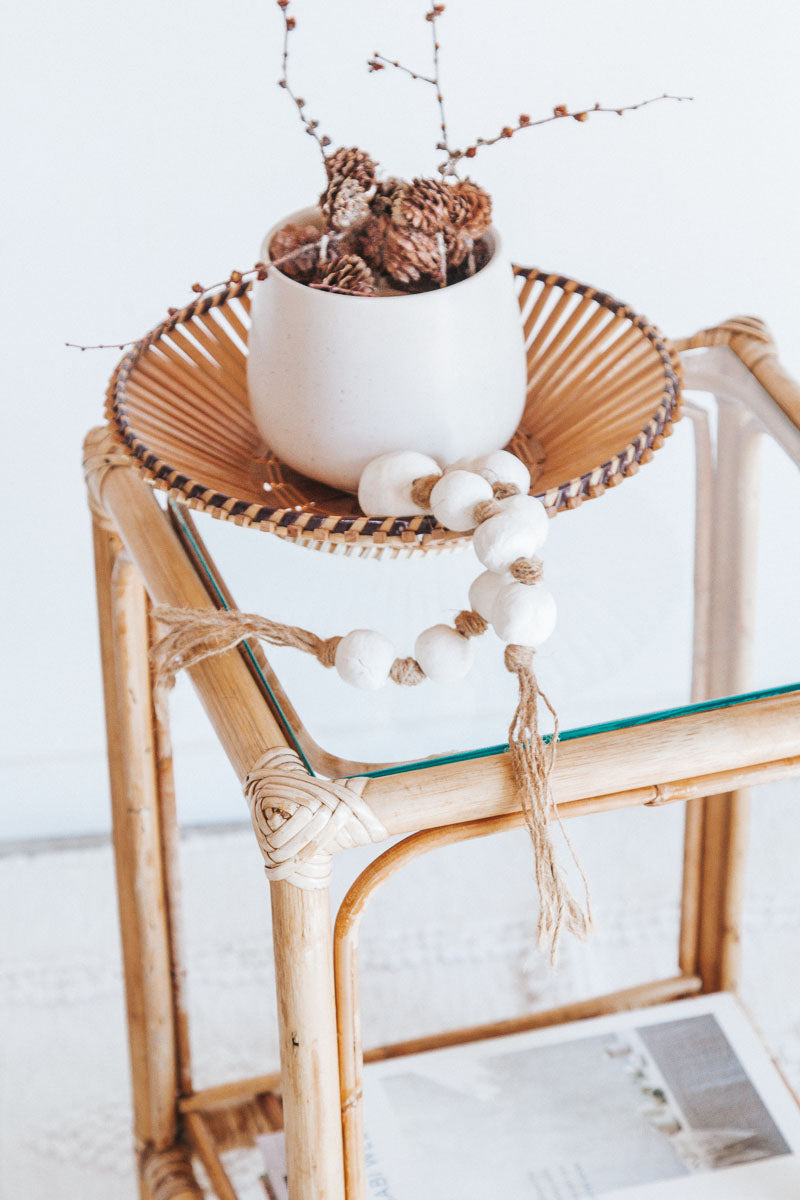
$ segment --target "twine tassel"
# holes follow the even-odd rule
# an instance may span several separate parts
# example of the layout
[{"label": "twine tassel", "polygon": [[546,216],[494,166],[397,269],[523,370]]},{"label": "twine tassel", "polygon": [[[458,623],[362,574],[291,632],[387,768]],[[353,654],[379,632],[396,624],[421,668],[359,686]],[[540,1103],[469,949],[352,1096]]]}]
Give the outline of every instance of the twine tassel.
[{"label": "twine tassel", "polygon": [[[538,938],[540,947],[549,948],[551,963],[556,966],[561,935],[566,930],[582,940],[587,938],[592,925],[591,904],[588,882],[559,816],[550,787],[550,776],[554,765],[558,732],[558,719],[548,699],[539,688],[533,668],[534,649],[510,644],[504,653],[507,670],[517,675],[519,686],[519,702],[509,730],[509,746],[515,784],[519,794],[534,850],[536,883],[540,900]],[[566,878],[557,860],[549,825],[553,818],[557,821],[582,881],[585,894],[585,908],[571,894]],[[553,716],[555,728],[551,742],[547,747],[538,732],[538,703],[540,697]]]}]

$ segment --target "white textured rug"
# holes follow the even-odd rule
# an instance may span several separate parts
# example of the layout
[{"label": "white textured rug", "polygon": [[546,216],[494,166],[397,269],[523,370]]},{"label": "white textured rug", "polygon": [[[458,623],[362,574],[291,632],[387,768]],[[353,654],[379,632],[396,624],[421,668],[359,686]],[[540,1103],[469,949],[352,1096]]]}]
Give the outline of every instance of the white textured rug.
[{"label": "white textured rug", "polygon": [[[362,955],[365,1040],[368,1044],[514,1014],[673,973],[681,813],[675,812],[615,814],[574,823],[573,831],[594,888],[597,929],[590,946],[566,945],[561,970],[553,976],[534,947],[535,916],[527,844],[522,833],[439,852],[436,862],[418,862],[377,897],[365,923]],[[130,1148],[127,1056],[112,859],[108,845],[7,855],[0,858],[0,907],[8,927],[0,976],[0,1195],[4,1199],[135,1200]],[[188,834],[183,849],[195,1078],[198,1086],[271,1069],[276,1060],[268,906],[260,859],[249,830]],[[745,930],[745,1000],[793,1084],[800,1084],[800,959],[797,788],[787,784],[759,790]],[[335,882],[338,895],[367,856],[354,859]]]}]

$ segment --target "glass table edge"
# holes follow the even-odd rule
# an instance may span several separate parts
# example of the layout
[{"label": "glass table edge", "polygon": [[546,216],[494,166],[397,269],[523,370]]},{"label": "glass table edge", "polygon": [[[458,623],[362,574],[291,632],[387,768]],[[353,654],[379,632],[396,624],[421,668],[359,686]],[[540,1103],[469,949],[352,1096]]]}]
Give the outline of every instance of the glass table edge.
[{"label": "glass table edge", "polygon": [[[629,728],[633,728],[694,714],[725,709],[757,700],[773,698],[800,692],[800,681],[786,684],[650,712],[574,728],[559,732],[559,741],[564,742]],[[471,750],[432,756],[400,763],[354,772],[352,777],[380,778],[501,755],[508,752],[508,742]],[[191,544],[208,582],[223,609],[230,612],[230,607],[212,567],[188,524],[184,520],[183,506],[170,497],[168,503],[173,515],[180,523],[183,534]],[[272,688],[250,646],[244,641],[242,647],[280,719],[282,729],[310,773],[315,774],[300,742],[288,721]],[[549,744],[552,735],[546,734],[543,740]]]}]

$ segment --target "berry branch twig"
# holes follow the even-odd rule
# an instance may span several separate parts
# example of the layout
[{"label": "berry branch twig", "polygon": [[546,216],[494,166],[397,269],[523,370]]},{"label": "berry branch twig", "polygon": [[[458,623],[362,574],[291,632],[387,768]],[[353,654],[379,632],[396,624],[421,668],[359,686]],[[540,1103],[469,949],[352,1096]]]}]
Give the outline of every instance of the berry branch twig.
[{"label": "berry branch twig", "polygon": [[375,72],[385,69],[385,67],[391,67],[404,73],[414,80],[418,79],[431,85],[436,87],[436,80],[433,78],[412,70],[396,60],[391,60],[376,51],[370,60],[368,60],[368,67],[371,72]]},{"label": "berry branch twig", "polygon": [[693,97],[673,95],[665,93],[636,103],[617,107],[602,106],[599,102],[585,110],[571,110],[565,105],[557,105],[549,116],[533,120],[526,114],[521,114],[516,125],[506,126],[494,137],[486,138],[480,137],[464,150],[452,150],[443,142],[438,148],[445,150],[448,154],[448,159],[439,167],[439,171],[444,175],[453,173],[455,164],[463,158],[474,158],[480,148],[496,144],[502,140],[510,138],[523,129],[536,127],[562,119],[570,118],[579,122],[586,122],[594,113],[613,113],[620,116],[627,112],[634,111],[654,103],[669,100],[680,102],[692,101]]},{"label": "berry branch twig", "polygon": [[443,176],[450,175],[458,177],[455,164],[459,155],[450,148],[443,94],[441,86],[439,56],[440,46],[436,21],[446,9],[444,4],[434,4],[425,16],[426,21],[431,25],[433,49],[433,75],[429,76],[412,70],[396,60],[392,60],[376,51],[368,61],[369,72],[376,72],[389,67],[396,69],[415,80],[420,80],[434,87],[439,110],[441,138],[436,148],[445,151],[448,155],[448,163],[438,169]]},{"label": "berry branch twig", "polygon": [[296,19],[288,13],[289,0],[277,0],[278,6],[281,12],[284,23],[284,33],[282,59],[282,73],[277,85],[286,91],[298,109],[298,113],[307,133],[314,138],[319,147],[324,164],[326,160],[325,148],[331,144],[331,138],[318,132],[319,121],[308,117],[305,110],[306,104],[304,99],[295,95],[288,80],[288,64],[290,35],[296,27]]},{"label": "berry branch twig", "polygon": [[[308,253],[309,249],[319,248],[323,242],[328,245],[337,243],[346,237],[348,231],[322,235],[316,242],[306,243],[291,251],[267,263],[262,261],[255,263],[253,267],[246,271],[233,270],[227,279],[207,286],[196,281],[190,289],[199,296],[206,295],[225,287],[237,284],[249,279],[264,280],[271,269],[278,268]],[[108,349],[122,350],[140,343],[144,339],[140,337],[129,341],[88,345],[68,342],[64,343],[65,347],[78,349],[82,351]],[[171,306],[167,311],[168,317],[176,316],[181,310]]]},{"label": "berry branch twig", "polygon": [[450,175],[457,176],[452,152],[449,145],[449,140],[443,96],[440,79],[439,54],[440,47],[438,39],[437,19],[444,11],[445,5],[435,3],[426,15],[426,20],[431,24],[433,49],[434,75],[436,94],[440,115],[440,126],[442,137],[441,143],[436,146],[447,151],[449,168],[441,172],[443,176]]}]

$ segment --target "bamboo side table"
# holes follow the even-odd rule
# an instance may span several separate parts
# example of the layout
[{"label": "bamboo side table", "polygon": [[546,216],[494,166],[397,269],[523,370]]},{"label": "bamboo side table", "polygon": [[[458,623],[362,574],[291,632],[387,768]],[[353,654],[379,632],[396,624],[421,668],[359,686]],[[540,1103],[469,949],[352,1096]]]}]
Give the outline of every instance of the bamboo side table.
[{"label": "bamboo side table", "polygon": [[[229,759],[251,798],[279,797],[281,818],[272,840],[277,845],[322,802],[313,837],[296,850],[296,871],[270,884],[281,1054],[280,1073],[196,1091],[192,1084],[181,942],[176,818],[167,714],[152,688],[147,654],[154,637],[151,603],[206,609],[214,604],[177,523],[163,510],[132,460],[102,427],[88,434],[85,462],[92,514],[116,860],[133,1083],[134,1129],[141,1200],[200,1200],[192,1159],[200,1159],[219,1200],[237,1200],[220,1153],[285,1120],[291,1200],[364,1200],[360,1089],[362,1062],[704,992],[737,987],[748,784],[800,775],[800,684],[730,700],[746,690],[754,594],[748,565],[757,535],[748,479],[755,487],[757,437],[768,434],[800,465],[800,389],[782,370],[764,326],[744,317],[680,343],[687,387],[714,393],[719,407],[715,458],[702,410],[686,406],[695,424],[699,461],[695,583],[694,705],[678,714],[563,742],[552,785],[562,818],[629,807],[685,802],[687,815],[677,976],[526,1018],[377,1049],[362,1056],[358,1001],[358,933],[361,916],[376,887],[416,856],[444,843],[491,834],[521,822],[507,755],[502,753],[367,779],[354,763],[353,778],[336,784],[309,774],[293,746],[280,710],[267,697],[261,676],[243,648],[196,664],[190,675]],[[354,841],[374,841],[408,835],[371,864],[349,891],[333,927],[324,873],[332,855]],[[299,885],[309,869],[324,884],[311,890]]]}]

